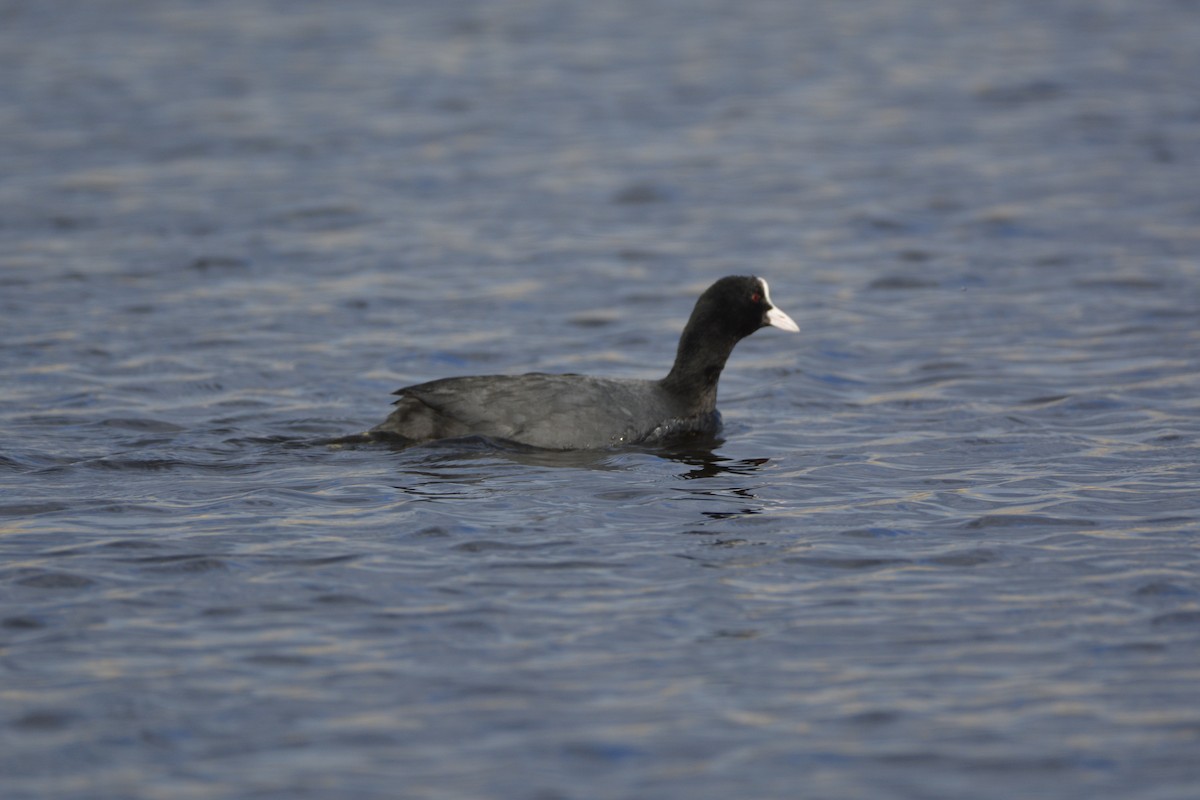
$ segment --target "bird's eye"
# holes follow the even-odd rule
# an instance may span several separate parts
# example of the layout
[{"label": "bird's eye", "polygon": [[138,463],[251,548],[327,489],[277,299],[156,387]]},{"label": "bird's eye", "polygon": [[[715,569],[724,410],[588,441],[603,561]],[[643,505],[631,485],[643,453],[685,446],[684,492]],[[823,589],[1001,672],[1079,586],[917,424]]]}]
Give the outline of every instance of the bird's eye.
[{"label": "bird's eye", "polygon": [[762,296],[756,292],[751,295],[751,303],[757,304],[761,302]]}]

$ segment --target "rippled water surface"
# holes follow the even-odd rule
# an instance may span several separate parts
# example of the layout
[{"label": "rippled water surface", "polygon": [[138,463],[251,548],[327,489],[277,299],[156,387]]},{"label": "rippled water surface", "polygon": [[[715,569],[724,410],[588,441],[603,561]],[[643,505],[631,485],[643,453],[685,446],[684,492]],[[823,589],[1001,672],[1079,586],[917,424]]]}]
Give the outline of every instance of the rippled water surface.
[{"label": "rippled water surface", "polygon": [[[1194,2],[663,2],[166,2],[0,3],[0,716],[0,793],[6,798],[1193,798],[1200,789],[1200,8]],[[760,273],[802,334],[765,330],[739,345],[722,382],[723,438],[666,449],[547,454],[470,441],[406,449],[321,444],[382,421],[394,387],[447,375],[541,370],[652,377],[665,373],[695,295],[719,275]]]}]

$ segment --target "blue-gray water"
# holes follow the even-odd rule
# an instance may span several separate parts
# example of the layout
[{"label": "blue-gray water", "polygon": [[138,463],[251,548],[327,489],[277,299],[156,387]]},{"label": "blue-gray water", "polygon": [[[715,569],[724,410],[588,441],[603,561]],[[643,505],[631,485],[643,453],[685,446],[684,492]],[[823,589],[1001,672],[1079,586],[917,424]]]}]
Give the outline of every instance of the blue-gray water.
[{"label": "blue-gray water", "polygon": [[[986,3],[663,0],[400,3],[393,2],[0,2],[0,796],[14,798],[528,798],[1195,798],[1200,781],[1200,5],[1182,0],[996,0]],[[538,455],[469,444],[400,450],[312,444],[379,423],[397,386],[447,375],[542,370],[650,377],[664,373],[695,295],[718,275],[760,273],[802,334],[765,330],[739,345],[722,382],[723,439],[690,450]]]}]

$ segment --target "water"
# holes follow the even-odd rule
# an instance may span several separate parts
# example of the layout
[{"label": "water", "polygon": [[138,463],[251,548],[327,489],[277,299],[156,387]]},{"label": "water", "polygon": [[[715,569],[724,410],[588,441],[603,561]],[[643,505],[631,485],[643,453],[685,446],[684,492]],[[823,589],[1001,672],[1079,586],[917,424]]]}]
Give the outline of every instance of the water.
[{"label": "water", "polygon": [[[4,798],[852,798],[1193,798],[1200,787],[1200,331],[1200,7],[1191,2],[1002,1],[967,8],[915,2],[289,3],[178,2],[0,5],[0,425],[0,785]],[[651,378],[665,372],[694,296],[716,276],[761,273],[802,334],[765,330],[738,346],[722,384],[723,438],[682,449],[530,454],[473,442],[401,450],[316,444],[383,420],[392,388],[445,375],[549,369]]]}]

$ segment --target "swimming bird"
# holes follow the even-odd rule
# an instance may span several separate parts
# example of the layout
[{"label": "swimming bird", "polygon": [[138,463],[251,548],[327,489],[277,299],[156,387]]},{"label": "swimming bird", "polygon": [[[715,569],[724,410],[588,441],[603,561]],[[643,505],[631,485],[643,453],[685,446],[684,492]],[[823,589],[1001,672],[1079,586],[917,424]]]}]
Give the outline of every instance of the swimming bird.
[{"label": "swimming bird", "polygon": [[728,276],[720,279],[701,294],[681,335],[674,364],[666,376],[658,380],[591,377],[586,375],[538,373],[451,377],[398,389],[395,409],[385,421],[368,432],[373,438],[400,438],[413,442],[473,436],[483,436],[538,448],[562,450],[600,448],[651,442],[682,433],[715,433],[721,425],[716,406],[718,379],[736,343],[767,325],[795,333],[800,327],[785,313],[772,304],[767,280],[754,276]]}]

